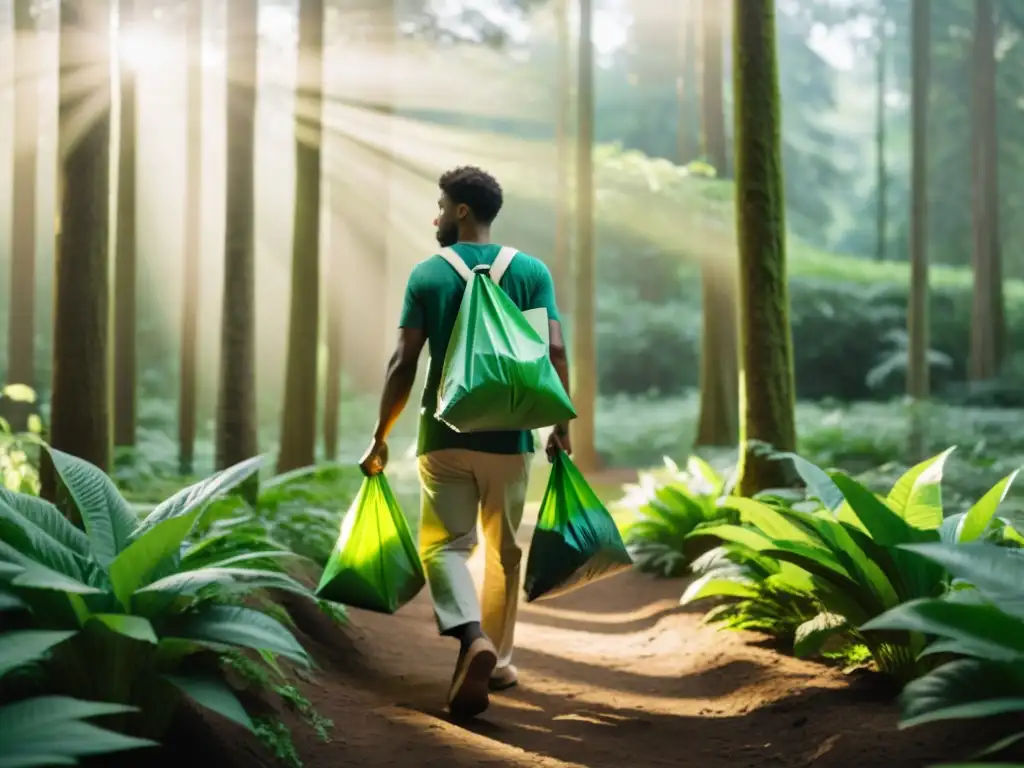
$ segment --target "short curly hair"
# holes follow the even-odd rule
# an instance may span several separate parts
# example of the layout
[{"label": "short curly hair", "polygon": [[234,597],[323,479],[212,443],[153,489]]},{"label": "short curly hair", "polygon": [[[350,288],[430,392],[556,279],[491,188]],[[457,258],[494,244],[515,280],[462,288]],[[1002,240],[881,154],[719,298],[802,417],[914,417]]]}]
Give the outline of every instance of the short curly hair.
[{"label": "short curly hair", "polygon": [[467,205],[480,223],[488,225],[494,221],[503,206],[503,194],[501,186],[493,176],[475,166],[461,166],[445,172],[440,178],[438,184],[442,192],[454,203]]}]

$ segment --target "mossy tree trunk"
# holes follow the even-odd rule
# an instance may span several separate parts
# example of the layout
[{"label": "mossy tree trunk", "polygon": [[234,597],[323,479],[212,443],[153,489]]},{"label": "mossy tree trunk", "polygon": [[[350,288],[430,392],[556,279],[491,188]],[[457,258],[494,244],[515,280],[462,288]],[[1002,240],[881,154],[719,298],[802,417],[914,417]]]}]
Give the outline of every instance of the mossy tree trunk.
[{"label": "mossy tree trunk", "polygon": [[313,464],[315,459],[317,420],[317,370],[320,296],[321,114],[322,67],[324,28],[324,0],[299,0],[299,93],[296,99],[296,180],[292,264],[291,299],[284,404],[281,428],[281,445],[277,469],[282,472]]},{"label": "mossy tree trunk", "polygon": [[14,165],[9,318],[8,331],[8,362],[6,384],[23,384],[35,387],[35,317],[36,263],[36,204],[39,107],[38,97],[42,58],[39,53],[40,43],[29,2],[15,2],[15,8]]},{"label": "mossy tree trunk", "polygon": [[780,146],[780,101],[776,47],[774,0],[735,0],[733,17],[736,199],[739,258],[741,366],[741,449],[738,489],[745,496],[770,487],[783,486],[791,480],[787,464],[765,456],[763,443],[781,451],[794,451],[796,444],[793,359],[788,307],[783,181]]},{"label": "mossy tree trunk", "polygon": [[[120,87],[120,121],[118,135],[118,176],[116,218],[116,250],[114,274],[114,445],[121,447],[135,445],[137,391],[136,384],[136,315],[137,281],[136,216],[136,186],[137,74],[133,64],[121,58],[118,68]],[[136,30],[139,19],[137,0],[119,0],[119,36],[131,36]]]},{"label": "mossy tree trunk", "polygon": [[203,133],[202,90],[203,0],[187,0],[186,34],[187,68],[186,74],[187,146],[187,172],[185,210],[185,245],[183,257],[183,268],[178,429],[179,437],[179,471],[184,476],[194,473],[194,453],[197,419],[198,331],[202,246],[202,141]]},{"label": "mossy tree trunk", "polygon": [[[232,0],[227,7],[226,69],[227,73],[227,123],[225,259],[219,387],[217,410],[216,465],[222,469],[257,454],[255,391],[255,276],[254,239],[254,153],[257,69],[258,0]],[[255,494],[255,488],[250,484],[248,493]]]},{"label": "mossy tree trunk", "polygon": [[729,172],[723,96],[723,48],[725,5],[719,0],[703,0],[702,14],[702,36],[701,129],[703,147],[708,160],[714,166],[719,177],[729,177]]},{"label": "mossy tree trunk", "polygon": [[[111,445],[109,370],[109,176],[112,85],[108,74],[111,66],[110,3],[106,0],[65,0],[61,9],[59,55],[60,85],[59,120],[61,169],[60,218],[54,281],[54,320],[50,440],[51,446],[84,459],[105,470],[109,468]],[[57,485],[52,463],[45,459],[41,468],[42,496],[55,501]],[[88,70],[96,73],[95,84],[84,94],[75,84],[73,74]]]},{"label": "mossy tree trunk", "polygon": [[576,464],[583,472],[599,469],[595,425],[597,390],[595,311],[594,177],[593,166],[594,114],[594,54],[592,38],[593,15],[592,0],[580,0],[580,17],[578,83],[577,194],[576,278],[575,282],[572,351],[572,396],[578,418],[572,423],[572,441]]},{"label": "mossy tree trunk", "polygon": [[972,60],[972,209],[973,239],[972,264],[974,277],[971,343],[969,374],[972,380],[981,381],[994,378],[998,375],[1005,353],[1005,322],[1002,281],[1001,244],[999,240],[998,149],[996,89],[996,26],[992,0],[975,0],[975,11]]}]

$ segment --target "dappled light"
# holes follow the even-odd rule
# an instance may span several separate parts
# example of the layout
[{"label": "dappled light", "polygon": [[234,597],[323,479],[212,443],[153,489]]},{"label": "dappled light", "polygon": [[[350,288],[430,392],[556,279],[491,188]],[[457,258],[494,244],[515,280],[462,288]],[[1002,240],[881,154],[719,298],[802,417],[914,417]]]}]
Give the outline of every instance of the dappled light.
[{"label": "dappled light", "polygon": [[174,766],[204,761],[227,768],[341,765],[561,768],[795,766],[1024,766],[1021,591],[1024,503],[1016,482],[1024,460],[1024,194],[1024,9],[1004,0],[0,0],[0,765]]}]

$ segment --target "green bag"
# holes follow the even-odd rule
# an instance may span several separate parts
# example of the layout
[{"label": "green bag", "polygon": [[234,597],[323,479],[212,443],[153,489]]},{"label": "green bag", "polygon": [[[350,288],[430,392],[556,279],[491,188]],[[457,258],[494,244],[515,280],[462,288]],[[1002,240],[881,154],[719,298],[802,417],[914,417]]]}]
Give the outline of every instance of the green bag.
[{"label": "green bag", "polygon": [[343,519],[339,537],[325,568],[316,594],[321,598],[353,607],[391,615],[416,596],[425,585],[425,575],[414,540],[404,515],[384,475],[378,474],[364,480],[356,498]]},{"label": "green bag", "polygon": [[550,360],[548,348],[548,317],[545,309],[521,311],[499,287],[500,281],[517,252],[504,246],[491,266],[482,265],[472,271],[452,248],[442,249],[439,253],[467,283],[444,362],[435,417],[457,432],[528,430],[551,426],[577,417],[573,406]]},{"label": "green bag", "polygon": [[560,451],[553,464],[529,550],[524,587],[527,602],[562,595],[603,578],[616,574],[631,567],[632,562],[614,520],[568,456]]}]

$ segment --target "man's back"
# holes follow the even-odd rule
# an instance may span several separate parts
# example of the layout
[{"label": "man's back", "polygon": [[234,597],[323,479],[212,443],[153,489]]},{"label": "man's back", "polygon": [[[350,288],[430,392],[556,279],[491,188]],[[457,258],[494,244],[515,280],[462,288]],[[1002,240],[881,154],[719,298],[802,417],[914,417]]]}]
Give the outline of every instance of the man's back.
[{"label": "man's back", "polygon": [[[525,453],[533,450],[532,435],[528,432],[484,432],[461,434],[455,432],[434,418],[444,358],[452,334],[466,284],[453,268],[437,254],[416,265],[410,276],[404,301],[400,326],[421,329],[427,334],[430,357],[426,383],[422,397],[418,444],[418,455],[449,448],[458,448],[503,454]],[[551,274],[542,261],[521,252],[512,260],[499,285],[521,311],[540,308],[546,309],[550,320],[559,320]],[[500,250],[500,245],[488,244],[458,243],[452,247],[471,269],[482,264],[491,265]]]}]

